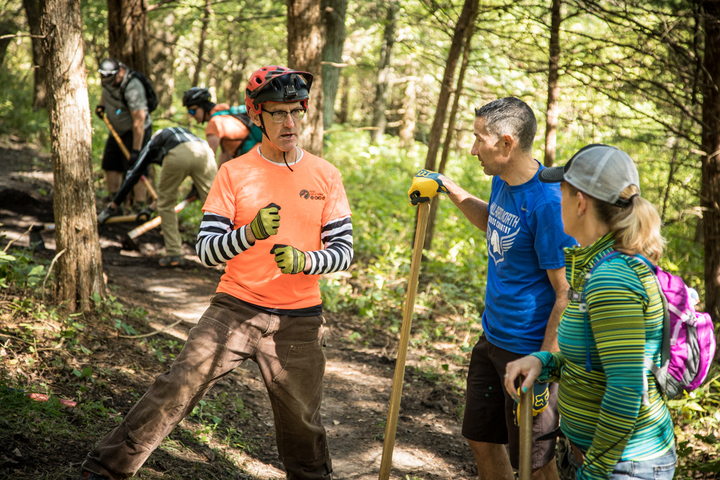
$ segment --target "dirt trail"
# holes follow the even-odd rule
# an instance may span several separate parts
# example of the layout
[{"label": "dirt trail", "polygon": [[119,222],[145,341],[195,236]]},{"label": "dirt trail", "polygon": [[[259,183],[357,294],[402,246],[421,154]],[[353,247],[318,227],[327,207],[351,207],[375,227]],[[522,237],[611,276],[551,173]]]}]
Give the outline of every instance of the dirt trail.
[{"label": "dirt trail", "polygon": [[[386,358],[383,346],[356,347],[349,339],[350,334],[363,328],[352,319],[328,314],[327,319],[327,365],[322,417],[329,436],[336,479],[370,480],[378,477],[384,429],[395,362]],[[127,305],[146,309],[150,328],[160,329],[178,323],[160,336],[181,342],[207,306],[222,273],[221,269],[207,269],[191,258],[192,246],[184,245],[189,263],[184,268],[160,269],[157,265],[163,240],[157,230],[143,237],[140,252],[122,250],[122,237],[131,227],[127,226],[103,226],[100,230],[104,269],[112,292]],[[472,455],[460,434],[460,423],[456,414],[461,399],[447,386],[435,383],[410,372],[406,375],[391,478],[415,480],[471,478],[477,476]],[[0,229],[6,236],[6,241],[16,239],[17,246],[28,246],[28,236],[24,234],[32,222],[52,222],[52,176],[48,157],[25,145],[5,142],[0,148]],[[220,447],[220,452],[251,477],[237,475],[232,478],[284,478],[274,445],[271,411],[257,366],[248,362],[212,389],[212,395],[224,392],[241,395],[247,414],[242,418],[235,418],[233,427],[244,432],[255,447],[248,453]],[[105,362],[117,369],[126,364],[137,370],[138,364],[147,365],[133,381],[143,391],[166,366],[148,359],[130,358],[132,351],[117,356],[110,346],[108,351],[97,355],[97,362]],[[214,452],[183,459],[164,451],[152,456],[147,469],[160,472],[178,465],[216,461]],[[125,397],[119,376],[116,384],[109,387],[117,394],[113,401],[123,415],[133,402]],[[55,253],[52,233],[45,232],[43,236],[50,258]],[[85,452],[79,450],[71,462],[80,462]]]}]

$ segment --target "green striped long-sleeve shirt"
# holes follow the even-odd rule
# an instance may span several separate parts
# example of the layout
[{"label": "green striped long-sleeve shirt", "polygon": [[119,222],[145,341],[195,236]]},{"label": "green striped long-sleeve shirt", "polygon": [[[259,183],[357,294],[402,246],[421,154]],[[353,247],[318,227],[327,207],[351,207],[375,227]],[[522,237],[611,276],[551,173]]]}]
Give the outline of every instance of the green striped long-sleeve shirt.
[{"label": "green striped long-sleeve shirt", "polygon": [[[644,356],[649,356],[659,365],[661,352],[663,316],[662,300],[653,273],[640,259],[624,255],[606,261],[596,269],[585,286],[585,276],[597,261],[612,250],[614,241],[611,233],[587,247],[574,247],[565,249],[567,277],[573,291],[580,292],[587,288],[585,295],[588,308],[589,328],[586,333],[587,322],[578,302],[571,300],[563,315],[558,332],[560,353],[541,352],[533,354],[542,361],[544,369],[538,381],[560,381],[558,405],[561,416],[561,427],[564,434],[585,453],[585,460],[577,476],[578,480],[591,479],[607,479],[618,461],[641,461],[659,457],[675,444],[671,418],[652,375],[643,365]],[[591,356],[592,371],[586,371],[586,355],[588,344]],[[649,405],[643,405],[642,399],[644,388],[648,389]]]}]

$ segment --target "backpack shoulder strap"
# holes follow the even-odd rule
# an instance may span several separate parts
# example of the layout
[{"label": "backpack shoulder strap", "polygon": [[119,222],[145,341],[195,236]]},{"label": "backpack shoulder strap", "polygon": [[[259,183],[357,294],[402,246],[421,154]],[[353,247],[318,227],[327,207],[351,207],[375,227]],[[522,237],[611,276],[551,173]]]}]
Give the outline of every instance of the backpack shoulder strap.
[{"label": "backpack shoulder strap", "polygon": [[122,102],[127,106],[127,102],[125,98],[125,92],[128,85],[133,78],[135,78],[136,71],[129,69],[126,74],[120,85],[120,94]]},{"label": "backpack shoulder strap", "polygon": [[589,280],[596,269],[606,261],[611,259],[619,255],[619,252],[613,250],[599,259],[585,275],[585,282],[583,288],[580,310],[583,312],[584,318],[585,341],[586,351],[586,361],[585,368],[587,372],[591,372],[592,368],[590,351],[589,330],[589,317],[586,296],[587,289]]}]

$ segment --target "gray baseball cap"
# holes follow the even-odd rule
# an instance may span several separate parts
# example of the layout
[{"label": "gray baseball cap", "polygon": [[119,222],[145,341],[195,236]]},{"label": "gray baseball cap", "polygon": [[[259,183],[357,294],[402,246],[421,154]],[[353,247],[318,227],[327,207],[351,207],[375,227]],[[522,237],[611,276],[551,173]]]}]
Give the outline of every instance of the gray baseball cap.
[{"label": "gray baseball cap", "polygon": [[602,144],[592,144],[584,147],[572,156],[564,167],[555,167],[544,169],[539,174],[540,181],[547,183],[555,183],[565,181],[581,191],[599,200],[622,207],[627,205],[627,201],[619,198],[621,194],[629,185],[635,185],[640,190],[639,176],[635,165],[631,157],[625,152],[615,147]]}]

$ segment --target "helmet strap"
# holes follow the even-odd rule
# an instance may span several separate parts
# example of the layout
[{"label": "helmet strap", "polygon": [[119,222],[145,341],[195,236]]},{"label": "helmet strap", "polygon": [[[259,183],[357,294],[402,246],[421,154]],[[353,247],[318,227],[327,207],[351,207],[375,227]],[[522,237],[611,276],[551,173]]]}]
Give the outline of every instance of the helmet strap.
[{"label": "helmet strap", "polygon": [[262,106],[260,106],[260,111],[259,115],[261,124],[260,128],[262,132],[268,140],[270,140],[268,135],[267,134],[263,116],[262,115]]},{"label": "helmet strap", "polygon": [[[263,133],[268,140],[270,141],[269,137],[267,134],[265,126],[264,119],[262,115],[262,105],[260,108],[260,116],[259,114],[261,124],[260,128]],[[286,158],[286,152],[283,152],[283,159],[285,163],[285,164],[290,171],[293,172],[293,170],[289,165]]]},{"label": "helmet strap", "polygon": [[283,152],[283,159],[288,169],[292,172],[293,172],[293,170],[289,165],[286,159],[286,153],[288,152]]},{"label": "helmet strap", "polygon": [[205,101],[200,107],[203,108],[204,114],[203,122],[201,123],[205,123],[210,117],[210,113],[212,109],[217,105],[209,101]]}]

